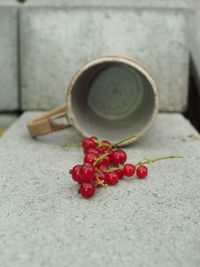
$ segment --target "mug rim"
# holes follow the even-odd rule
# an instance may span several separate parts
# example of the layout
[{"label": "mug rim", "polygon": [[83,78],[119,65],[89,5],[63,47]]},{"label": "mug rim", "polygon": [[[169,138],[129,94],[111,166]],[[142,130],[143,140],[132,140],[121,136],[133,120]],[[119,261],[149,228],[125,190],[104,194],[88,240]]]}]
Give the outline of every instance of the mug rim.
[{"label": "mug rim", "polygon": [[142,130],[134,137],[123,143],[122,145],[127,145],[131,143],[135,142],[143,136],[149,129],[152,125],[154,121],[159,110],[159,93],[155,82],[151,74],[150,73],[141,63],[134,59],[126,56],[115,54],[117,55],[108,55],[96,58],[83,66],[75,73],[70,82],[67,90],[66,99],[68,109],[68,113],[66,114],[68,122],[72,125],[85,137],[90,137],[90,135],[84,130],[80,127],[73,112],[71,100],[71,97],[74,86],[82,74],[90,68],[99,64],[104,63],[110,63],[114,62],[123,63],[128,65],[134,68],[144,75],[150,84],[153,91],[154,99],[154,103],[155,103],[152,114],[148,122]]}]

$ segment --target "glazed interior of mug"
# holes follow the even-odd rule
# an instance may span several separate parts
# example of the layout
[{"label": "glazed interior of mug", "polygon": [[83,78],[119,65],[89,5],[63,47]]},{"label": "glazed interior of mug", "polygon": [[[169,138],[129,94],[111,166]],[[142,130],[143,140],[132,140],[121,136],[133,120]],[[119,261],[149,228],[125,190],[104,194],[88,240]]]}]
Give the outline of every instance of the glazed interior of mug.
[{"label": "glazed interior of mug", "polygon": [[85,136],[95,135],[103,139],[107,139],[113,142],[134,134],[140,134],[152,119],[153,114],[155,111],[155,93],[150,82],[144,74],[136,68],[131,65],[121,62],[103,62],[92,66],[87,69],[78,77],[71,93],[71,111],[77,127]]}]

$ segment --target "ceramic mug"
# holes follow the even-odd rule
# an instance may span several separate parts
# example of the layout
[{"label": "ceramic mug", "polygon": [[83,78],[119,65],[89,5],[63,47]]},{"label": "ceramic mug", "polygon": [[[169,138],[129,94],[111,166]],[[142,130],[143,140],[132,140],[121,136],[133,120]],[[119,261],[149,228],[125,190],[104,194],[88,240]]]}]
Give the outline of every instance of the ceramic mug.
[{"label": "ceramic mug", "polygon": [[[111,55],[98,58],[90,62],[84,66],[75,74],[70,83],[67,92],[67,105],[53,110],[38,118],[32,121],[28,124],[28,128],[32,136],[37,136],[60,130],[73,125],[84,137],[96,136],[100,139],[107,139],[112,142],[116,142],[131,135],[137,135],[123,144],[132,143],[142,136],[151,127],[159,108],[159,100],[157,87],[150,73],[138,62],[134,59],[118,55]],[[67,117],[66,124],[59,124],[55,122],[62,117]]]}]

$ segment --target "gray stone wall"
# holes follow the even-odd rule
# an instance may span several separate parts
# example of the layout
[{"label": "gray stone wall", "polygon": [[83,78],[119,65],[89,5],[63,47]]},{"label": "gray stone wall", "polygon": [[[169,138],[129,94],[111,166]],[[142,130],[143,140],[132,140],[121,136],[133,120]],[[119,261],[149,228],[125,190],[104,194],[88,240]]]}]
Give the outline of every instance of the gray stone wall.
[{"label": "gray stone wall", "polygon": [[87,62],[95,57],[111,53],[118,53],[130,56],[142,62],[154,76],[159,88],[161,101],[160,110],[181,112],[185,110],[187,101],[188,75],[189,51],[187,37],[187,27],[192,8],[198,1],[186,1],[182,0],[174,1],[170,0],[166,1],[149,1],[145,0],[139,1],[116,1],[112,0],[106,1],[76,1],[62,0],[55,1],[47,0],[29,0],[26,4],[22,5],[13,0],[1,0],[0,7],[0,62],[1,66],[0,77],[0,112],[36,109],[43,109],[48,110],[64,103],[67,86],[74,72]]},{"label": "gray stone wall", "polygon": [[18,46],[17,41],[18,43],[17,32],[17,9],[13,7],[0,7],[0,110],[6,111],[7,110],[15,110],[19,108],[18,103]]},{"label": "gray stone wall", "polygon": [[[102,1],[96,0],[72,0],[74,1],[68,0],[27,0],[25,4],[25,6],[41,6],[68,6],[66,7],[73,6],[77,6],[81,7],[86,6],[104,6],[102,7],[109,6],[115,6],[122,7],[126,6],[131,7],[159,7],[170,8],[189,8],[193,5],[197,5],[199,2],[199,0],[189,0],[191,1],[185,0],[139,0],[141,1],[135,0],[100,0]],[[16,6],[20,6],[20,4],[16,3],[16,0],[1,0],[1,5],[11,6],[15,5]]]},{"label": "gray stone wall", "polygon": [[188,51],[185,37],[186,33],[185,20],[185,15],[182,11],[149,9],[131,9],[126,8],[122,9],[114,8],[69,8],[65,9],[45,8],[22,9],[20,18],[21,34],[21,55],[22,93],[22,105],[23,109],[49,109],[63,103],[67,86],[73,74],[83,65],[96,57],[108,54],[120,54],[130,56],[142,62],[154,76],[160,90],[161,104],[160,109],[163,111],[182,111],[185,109],[187,94],[188,64]]},{"label": "gray stone wall", "polygon": [[188,24],[188,33],[189,47],[191,52],[191,56],[196,69],[196,74],[198,74],[198,79],[200,79],[200,31],[199,27],[200,23],[200,6],[196,9],[195,9],[190,17]]}]

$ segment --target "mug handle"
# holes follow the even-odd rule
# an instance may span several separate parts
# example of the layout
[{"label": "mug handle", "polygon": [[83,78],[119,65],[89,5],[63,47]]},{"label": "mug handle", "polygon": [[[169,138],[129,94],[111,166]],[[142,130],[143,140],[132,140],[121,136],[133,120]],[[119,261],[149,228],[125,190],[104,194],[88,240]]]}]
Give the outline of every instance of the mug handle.
[{"label": "mug handle", "polygon": [[54,121],[60,118],[66,117],[68,109],[69,108],[65,105],[60,107],[59,107],[50,111],[39,117],[31,121],[27,124],[27,127],[31,136],[34,137],[47,134],[53,132],[61,130],[67,128],[72,126],[68,124],[58,124]]}]

